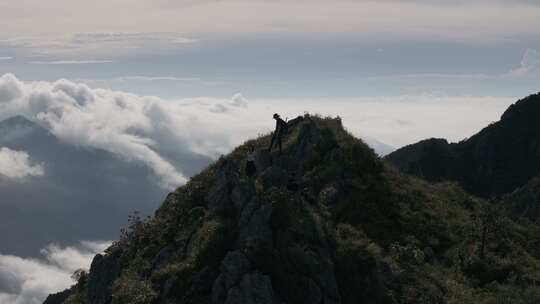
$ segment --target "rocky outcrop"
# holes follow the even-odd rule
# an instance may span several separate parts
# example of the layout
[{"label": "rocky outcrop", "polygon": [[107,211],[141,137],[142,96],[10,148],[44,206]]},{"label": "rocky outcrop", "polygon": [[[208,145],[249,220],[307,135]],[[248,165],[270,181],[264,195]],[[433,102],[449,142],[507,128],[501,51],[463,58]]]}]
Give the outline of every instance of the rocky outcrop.
[{"label": "rocky outcrop", "polygon": [[65,303],[65,302],[73,292],[72,290],[68,289],[54,294],[49,295],[46,299],[43,304],[60,304]]},{"label": "rocky outcrop", "polygon": [[87,282],[86,284],[88,301],[95,304],[107,304],[111,302],[111,298],[112,285],[114,281],[118,276],[120,272],[120,265],[118,260],[119,252],[115,252],[108,255],[103,255],[99,254],[95,256],[91,264]]}]

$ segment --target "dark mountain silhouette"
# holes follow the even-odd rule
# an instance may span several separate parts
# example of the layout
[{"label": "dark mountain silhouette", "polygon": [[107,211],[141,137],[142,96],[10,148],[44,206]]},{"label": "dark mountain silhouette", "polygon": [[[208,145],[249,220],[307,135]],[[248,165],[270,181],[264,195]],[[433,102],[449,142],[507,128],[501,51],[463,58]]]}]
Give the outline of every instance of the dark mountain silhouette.
[{"label": "dark mountain silhouette", "polygon": [[[136,210],[144,214],[151,214],[167,191],[159,187],[149,178],[153,175],[147,168],[124,160],[106,151],[95,149],[86,149],[63,142],[44,128],[22,116],[16,116],[0,122],[0,146],[14,150],[27,152],[33,162],[43,165],[45,172],[44,177],[32,177],[21,181],[0,177],[0,231],[10,231],[0,234],[0,253],[24,256],[38,255],[40,248],[52,242],[68,244],[84,240],[106,240],[116,238],[128,214]],[[193,166],[192,170],[198,170],[210,161],[204,159],[192,161]]]},{"label": "dark mountain silhouette", "polygon": [[[249,141],[196,175],[184,186],[169,194],[152,218],[144,219],[133,217],[121,238],[103,253],[94,258],[89,273],[79,273],[78,283],[67,290],[49,297],[45,304],[74,303],[98,304],[225,303],[474,303],[496,303],[502,299],[510,299],[516,303],[537,303],[540,299],[538,286],[540,255],[537,245],[540,240],[539,227],[529,222],[514,221],[494,206],[467,194],[453,183],[432,184],[400,173],[378,158],[368,146],[345,131],[339,119],[321,118],[306,115],[290,122],[289,131],[283,142],[283,155],[266,151],[270,140],[269,135]],[[252,145],[256,147],[254,158],[257,174],[253,180],[244,174],[246,155]]]},{"label": "dark mountain silhouette", "polygon": [[474,194],[485,197],[496,196],[508,193],[525,184],[532,178],[540,174],[540,94],[535,94],[520,100],[508,108],[501,117],[500,121],[493,123],[472,137],[458,143],[449,143],[443,139],[429,139],[402,148],[388,155],[386,159],[405,173],[416,175],[432,181],[455,180],[466,190]]}]

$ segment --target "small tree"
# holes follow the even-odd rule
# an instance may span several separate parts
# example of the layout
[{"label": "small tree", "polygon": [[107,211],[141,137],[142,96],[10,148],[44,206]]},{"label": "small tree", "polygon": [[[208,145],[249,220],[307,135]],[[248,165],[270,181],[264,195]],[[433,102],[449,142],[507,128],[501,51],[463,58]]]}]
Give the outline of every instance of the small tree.
[{"label": "small tree", "polygon": [[477,217],[476,216],[476,221],[479,232],[480,243],[479,246],[479,259],[484,260],[486,255],[487,245],[490,241],[500,241],[505,234],[504,227],[504,220],[505,218],[501,208],[494,199],[490,199],[490,201],[482,207]]},{"label": "small tree", "polygon": [[74,271],[74,272],[71,276],[71,277],[77,284],[78,288],[83,288],[85,285],[87,281],[88,276],[88,272],[84,269],[78,269]]}]

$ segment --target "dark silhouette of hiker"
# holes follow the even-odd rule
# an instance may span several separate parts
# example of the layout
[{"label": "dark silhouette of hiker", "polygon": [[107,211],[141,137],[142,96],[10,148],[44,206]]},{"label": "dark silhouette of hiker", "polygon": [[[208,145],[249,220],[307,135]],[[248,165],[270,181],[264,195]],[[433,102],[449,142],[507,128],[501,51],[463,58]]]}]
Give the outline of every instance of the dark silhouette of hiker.
[{"label": "dark silhouette of hiker", "polygon": [[247,155],[247,159],[246,163],[245,172],[247,177],[251,178],[256,174],[255,157],[255,148],[252,144],[249,148],[249,151]]},{"label": "dark silhouette of hiker", "polygon": [[271,151],[273,146],[276,141],[279,148],[279,152],[281,155],[282,149],[282,138],[285,134],[287,130],[287,123],[278,115],[280,114],[275,113],[272,118],[276,120],[276,126],[271,141],[270,146],[267,151]]}]

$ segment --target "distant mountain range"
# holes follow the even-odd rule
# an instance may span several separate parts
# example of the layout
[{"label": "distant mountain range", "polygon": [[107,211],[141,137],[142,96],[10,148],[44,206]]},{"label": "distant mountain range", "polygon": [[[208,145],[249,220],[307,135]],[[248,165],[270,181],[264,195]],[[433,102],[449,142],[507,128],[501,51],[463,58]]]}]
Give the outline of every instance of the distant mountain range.
[{"label": "distant mountain range", "polygon": [[[21,180],[0,177],[0,232],[0,253],[27,256],[39,254],[39,249],[51,242],[74,243],[80,240],[107,240],[116,238],[126,222],[127,215],[135,210],[143,214],[149,214],[155,210],[167,191],[159,187],[151,180],[152,172],[147,168],[136,163],[129,162],[107,151],[78,147],[60,140],[40,125],[22,116],[16,116],[0,122],[0,146],[15,151],[22,151],[28,154],[33,163],[41,164],[45,175],[26,178]],[[191,163],[191,174],[208,163],[209,159],[195,158]]]},{"label": "distant mountain range", "polygon": [[403,172],[421,177],[431,181],[441,181],[448,180],[457,181],[464,189],[473,194],[484,197],[500,196],[510,192],[524,185],[532,178],[540,175],[540,94],[535,94],[518,101],[507,109],[498,122],[493,123],[471,137],[458,143],[449,143],[444,139],[429,139],[402,148],[386,156],[387,160],[399,168]]}]

